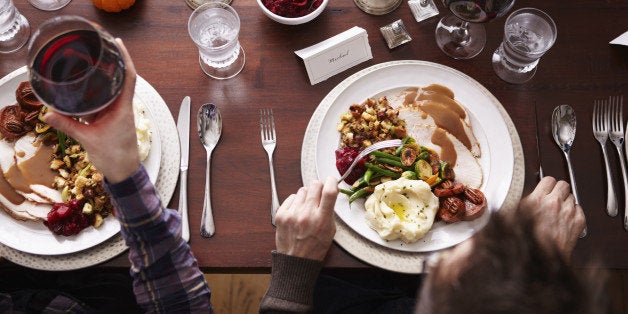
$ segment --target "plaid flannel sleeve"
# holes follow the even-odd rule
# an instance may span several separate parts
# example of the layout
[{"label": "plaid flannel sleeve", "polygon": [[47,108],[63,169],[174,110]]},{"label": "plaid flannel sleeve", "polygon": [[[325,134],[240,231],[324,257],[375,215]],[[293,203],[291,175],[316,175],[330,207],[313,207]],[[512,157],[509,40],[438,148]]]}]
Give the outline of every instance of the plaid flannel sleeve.
[{"label": "plaid flannel sleeve", "polygon": [[110,194],[116,215],[121,225],[121,232],[129,249],[130,270],[134,283],[134,291],[138,304],[148,312],[160,312],[164,313],[177,312],[213,312],[210,301],[211,293],[207,283],[188,244],[181,238],[181,218],[174,210],[164,208],[154,186],[150,181],[145,169],[142,165],[137,172],[123,182],[104,185]]}]

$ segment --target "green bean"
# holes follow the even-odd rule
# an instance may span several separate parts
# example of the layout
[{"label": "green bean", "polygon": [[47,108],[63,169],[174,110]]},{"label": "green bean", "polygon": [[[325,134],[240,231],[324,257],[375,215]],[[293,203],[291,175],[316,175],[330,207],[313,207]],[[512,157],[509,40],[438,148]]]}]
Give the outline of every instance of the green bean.
[{"label": "green bean", "polygon": [[338,189],[340,190],[338,191],[342,193],[350,196],[351,195],[355,192],[351,190],[344,189],[340,188],[342,189]]},{"label": "green bean", "polygon": [[352,184],[351,190],[354,191],[355,191],[360,188],[368,184],[365,180],[364,175],[362,176]]},{"label": "green bean", "polygon": [[401,161],[390,159],[381,157],[377,157],[373,160],[376,161],[376,162],[386,164],[398,167],[404,167],[404,166]]},{"label": "green bean", "polygon": [[358,190],[352,194],[349,198],[349,203],[351,203],[359,198],[370,194],[373,192],[373,188],[368,186],[367,186]]},{"label": "green bean", "polygon": [[375,157],[387,158],[388,159],[396,160],[400,161],[400,157],[395,155],[379,151],[374,151],[370,154],[373,155]]},{"label": "green bean", "polygon": [[400,174],[394,171],[387,169],[382,168],[376,165],[367,162],[365,165],[368,169],[371,169],[377,173],[379,173],[383,175],[384,176],[388,176],[394,178],[399,178],[400,176]]},{"label": "green bean", "polygon": [[374,172],[373,170],[369,169],[368,168],[365,172],[363,177],[365,182],[366,182],[368,185],[370,181]]}]

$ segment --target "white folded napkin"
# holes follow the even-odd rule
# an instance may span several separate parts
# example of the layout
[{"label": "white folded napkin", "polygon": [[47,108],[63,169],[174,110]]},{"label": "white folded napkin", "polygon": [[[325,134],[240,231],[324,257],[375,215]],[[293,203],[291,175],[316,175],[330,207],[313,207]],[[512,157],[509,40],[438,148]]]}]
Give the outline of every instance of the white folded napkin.
[{"label": "white folded napkin", "polygon": [[614,39],[609,44],[622,45],[628,46],[628,31],[618,37]]}]

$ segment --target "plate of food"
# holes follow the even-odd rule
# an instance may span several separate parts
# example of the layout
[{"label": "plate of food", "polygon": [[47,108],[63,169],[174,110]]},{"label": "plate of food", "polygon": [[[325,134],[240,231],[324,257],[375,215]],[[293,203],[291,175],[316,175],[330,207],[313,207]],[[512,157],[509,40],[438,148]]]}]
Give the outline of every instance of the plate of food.
[{"label": "plate of food", "polygon": [[[406,207],[415,206],[425,208],[426,219],[419,221],[402,216],[393,204],[382,201],[381,196],[388,193],[374,192],[386,182],[375,182],[370,193],[350,199],[360,186],[351,184],[364,176],[357,176],[338,186],[350,195],[339,193],[335,209],[340,228],[335,241],[355,255],[371,262],[373,249],[402,258],[438,251],[455,245],[470,237],[488,222],[489,212],[510,206],[520,198],[523,187],[522,155],[519,138],[510,118],[498,100],[483,86],[463,73],[442,65],[421,61],[395,61],[376,65],[358,72],[339,84],[321,101],[308,125],[302,149],[302,176],[304,182],[329,176],[341,177],[336,164],[338,150],[352,145],[358,151],[373,142],[393,138],[410,138],[416,142],[416,153],[420,156],[422,147],[436,160],[438,165],[449,164],[457,177],[450,180],[441,176],[436,166],[422,181],[427,183],[433,195],[436,187],[435,180],[462,183],[456,194],[468,205],[473,196],[465,198],[464,191],[477,195],[477,190],[484,197],[485,207],[479,214],[464,216],[454,222],[439,214],[445,202],[442,197],[419,200],[409,198],[407,193],[399,192]],[[373,137],[367,138],[355,130],[347,131],[346,126],[352,123],[365,124],[364,118],[376,121],[377,129],[372,124],[363,125]],[[417,172],[416,159],[394,175],[389,175],[386,181],[403,180],[402,173],[411,169],[416,179]],[[412,231],[399,220],[407,220],[423,227]],[[375,222],[375,216],[393,216],[397,220]],[[388,152],[395,157],[400,158],[400,148]],[[394,190],[394,183],[387,183],[386,192]],[[403,271],[403,266],[386,268]],[[367,200],[379,196],[379,201]],[[383,124],[387,131],[381,131]]]},{"label": "plate of food", "polygon": [[[0,187],[0,243],[24,253],[43,255],[60,255],[78,252],[96,246],[120,232],[120,225],[112,214],[112,207],[100,183],[102,176],[89,162],[84,151],[79,144],[52,129],[37,119],[40,109],[29,85],[25,66],[0,79],[0,127],[4,131],[0,137]],[[157,180],[161,162],[161,148],[159,132],[148,104],[139,90],[134,100],[134,110],[140,157],[153,183]],[[32,123],[19,116],[31,117]]]}]

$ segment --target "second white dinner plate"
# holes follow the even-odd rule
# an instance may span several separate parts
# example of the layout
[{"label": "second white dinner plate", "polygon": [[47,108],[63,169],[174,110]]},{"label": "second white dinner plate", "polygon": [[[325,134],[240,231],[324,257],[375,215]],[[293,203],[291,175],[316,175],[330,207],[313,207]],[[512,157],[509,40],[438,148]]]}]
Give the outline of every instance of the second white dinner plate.
[{"label": "second white dinner plate", "polygon": [[[396,61],[376,65],[359,72],[342,82],[322,100],[313,116],[323,118],[310,120],[308,130],[315,138],[315,145],[306,145],[305,140],[302,150],[302,173],[304,184],[312,179],[310,168],[315,167],[316,178],[323,179],[328,176],[340,177],[335,165],[335,151],[338,147],[340,136],[336,126],[342,114],[346,112],[351,104],[362,103],[366,98],[393,94],[405,88],[426,86],[432,84],[439,84],[449,88],[455,93],[455,99],[465,106],[471,117],[471,124],[480,144],[482,156],[479,160],[482,167],[484,178],[481,189],[485,194],[489,211],[499,210],[509,191],[513,174],[514,163],[513,148],[508,128],[500,111],[501,104],[491,93],[474,80],[460,72],[442,65],[421,61]],[[339,193],[335,209],[337,216],[361,236],[383,247],[406,252],[428,252],[443,249],[460,243],[482,228],[489,218],[487,214],[473,221],[465,221],[452,224],[437,221],[424,238],[414,243],[408,244],[401,241],[385,241],[367,225],[364,215],[363,201],[348,204],[348,196]],[[313,161],[314,165],[307,164]]]}]

